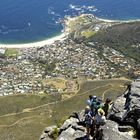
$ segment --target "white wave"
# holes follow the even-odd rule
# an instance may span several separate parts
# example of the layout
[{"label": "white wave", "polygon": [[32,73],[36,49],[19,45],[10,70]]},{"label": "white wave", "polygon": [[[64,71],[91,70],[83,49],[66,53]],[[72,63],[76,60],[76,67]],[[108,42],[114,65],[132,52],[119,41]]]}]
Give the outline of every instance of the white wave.
[{"label": "white wave", "polygon": [[71,4],[69,4],[69,6],[71,9],[75,9],[76,6]]},{"label": "white wave", "polygon": [[18,29],[10,29],[6,31],[2,31],[2,29],[0,33],[2,33],[4,35],[8,34],[12,32],[17,32],[21,30]]},{"label": "white wave", "polygon": [[[69,5],[70,9],[77,11],[81,13],[88,12],[96,12],[98,10],[94,7],[96,6],[88,6],[82,5],[84,6],[77,5],[73,5],[71,4]],[[66,13],[68,10],[65,10]]]},{"label": "white wave", "polygon": [[48,10],[48,14],[51,14],[49,15],[54,14],[53,8],[54,9],[53,7],[49,7]]},{"label": "white wave", "polygon": [[49,7],[51,8],[48,8],[48,14],[53,15],[57,17],[61,17],[61,15],[55,12],[53,7]]},{"label": "white wave", "polygon": [[29,21],[28,24],[29,28],[31,25],[31,23]]}]

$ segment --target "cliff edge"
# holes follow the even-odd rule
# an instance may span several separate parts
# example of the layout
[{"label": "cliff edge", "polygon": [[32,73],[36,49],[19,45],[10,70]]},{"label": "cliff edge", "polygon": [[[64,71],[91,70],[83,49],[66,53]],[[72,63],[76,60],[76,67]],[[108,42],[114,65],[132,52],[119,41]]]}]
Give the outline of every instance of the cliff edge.
[{"label": "cliff edge", "polygon": [[[103,133],[102,134],[102,138],[99,140],[135,140],[140,138],[138,132],[140,132],[140,81],[136,80],[138,81],[133,82],[122,95],[115,100],[112,106],[111,110],[109,114],[109,117],[104,126],[102,126]],[[81,110],[83,111],[73,113],[60,127],[56,126],[54,126],[46,127],[43,133],[40,138],[40,140],[55,140],[53,139],[62,140],[86,140],[86,133],[84,123],[84,110]]]}]

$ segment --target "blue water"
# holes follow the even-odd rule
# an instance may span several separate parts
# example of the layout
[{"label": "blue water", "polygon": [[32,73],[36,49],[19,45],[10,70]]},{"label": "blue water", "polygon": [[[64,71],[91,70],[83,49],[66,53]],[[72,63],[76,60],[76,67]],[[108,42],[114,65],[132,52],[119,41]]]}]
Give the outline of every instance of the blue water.
[{"label": "blue water", "polygon": [[65,15],[75,16],[84,13],[91,13],[101,18],[117,20],[121,20],[140,19],[140,0],[60,0],[7,0],[1,0],[0,3],[0,43],[24,43],[38,41],[46,39],[61,33],[63,27],[60,21],[63,20]]}]

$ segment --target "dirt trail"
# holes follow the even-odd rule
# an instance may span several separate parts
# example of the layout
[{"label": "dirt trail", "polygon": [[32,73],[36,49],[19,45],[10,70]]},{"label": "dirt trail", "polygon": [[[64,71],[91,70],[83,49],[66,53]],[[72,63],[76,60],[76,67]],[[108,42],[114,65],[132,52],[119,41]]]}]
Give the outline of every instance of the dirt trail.
[{"label": "dirt trail", "polygon": [[[36,109],[38,109],[44,107],[48,107],[48,110],[51,118],[52,111],[50,107],[50,105],[60,103],[58,102],[63,102],[72,98],[76,96],[79,96],[84,95],[91,91],[97,90],[97,89],[105,87],[110,86],[110,84],[107,84],[102,86],[96,86],[98,87],[89,90],[80,94],[75,93],[74,95],[66,99],[59,101],[57,101],[49,103],[39,106],[33,108],[29,108],[25,109],[21,112],[17,113],[13,113],[0,116],[0,118],[13,116],[16,115],[22,114],[27,112],[31,112]],[[24,120],[36,117],[38,116],[33,116],[31,117],[25,117],[21,119],[17,120],[17,121],[10,125],[0,125],[0,127],[11,127],[19,123]],[[103,94],[105,94],[107,91],[108,90],[111,88],[109,87],[110,88],[106,90]]]}]

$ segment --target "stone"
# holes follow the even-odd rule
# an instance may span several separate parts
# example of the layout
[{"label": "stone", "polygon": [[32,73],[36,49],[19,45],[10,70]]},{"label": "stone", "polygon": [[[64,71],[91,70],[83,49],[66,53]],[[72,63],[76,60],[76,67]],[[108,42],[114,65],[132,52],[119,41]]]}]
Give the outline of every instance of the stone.
[{"label": "stone", "polygon": [[119,97],[118,97],[114,103],[113,106],[114,111],[119,112],[120,112],[124,110],[124,107],[126,100],[123,96]]},{"label": "stone", "polygon": [[126,132],[133,131],[135,129],[131,126],[127,126],[129,125],[125,126],[118,126],[118,130],[121,132]]},{"label": "stone", "polygon": [[72,138],[75,132],[76,131],[72,128],[70,126],[67,130],[62,132],[59,136],[57,140],[72,140],[74,138]]},{"label": "stone", "polygon": [[81,139],[86,137],[86,131],[82,131],[79,130],[75,131],[74,135],[74,139],[78,139],[79,138],[80,139],[81,137]]},{"label": "stone", "polygon": [[43,133],[40,138],[40,140],[51,140],[53,139],[49,137],[47,133]]},{"label": "stone", "polygon": [[58,127],[54,125],[53,126],[47,127],[45,128],[44,132],[47,133],[51,132],[56,128]]},{"label": "stone", "polygon": [[61,126],[60,130],[65,130],[74,123],[78,123],[80,121],[76,118],[71,117],[70,119],[66,120],[62,126]]},{"label": "stone", "polygon": [[85,115],[85,110],[83,110],[78,113],[79,121],[82,122],[85,120],[84,113]]},{"label": "stone", "polygon": [[125,133],[119,132],[118,128],[118,124],[117,123],[113,121],[107,120],[105,125],[103,127],[102,125],[103,133],[103,140],[135,140],[135,139]]},{"label": "stone", "polygon": [[85,131],[85,127],[81,126],[83,125],[78,125],[77,123],[73,123],[72,126],[72,127],[75,131],[78,130],[85,132],[83,131]]}]

